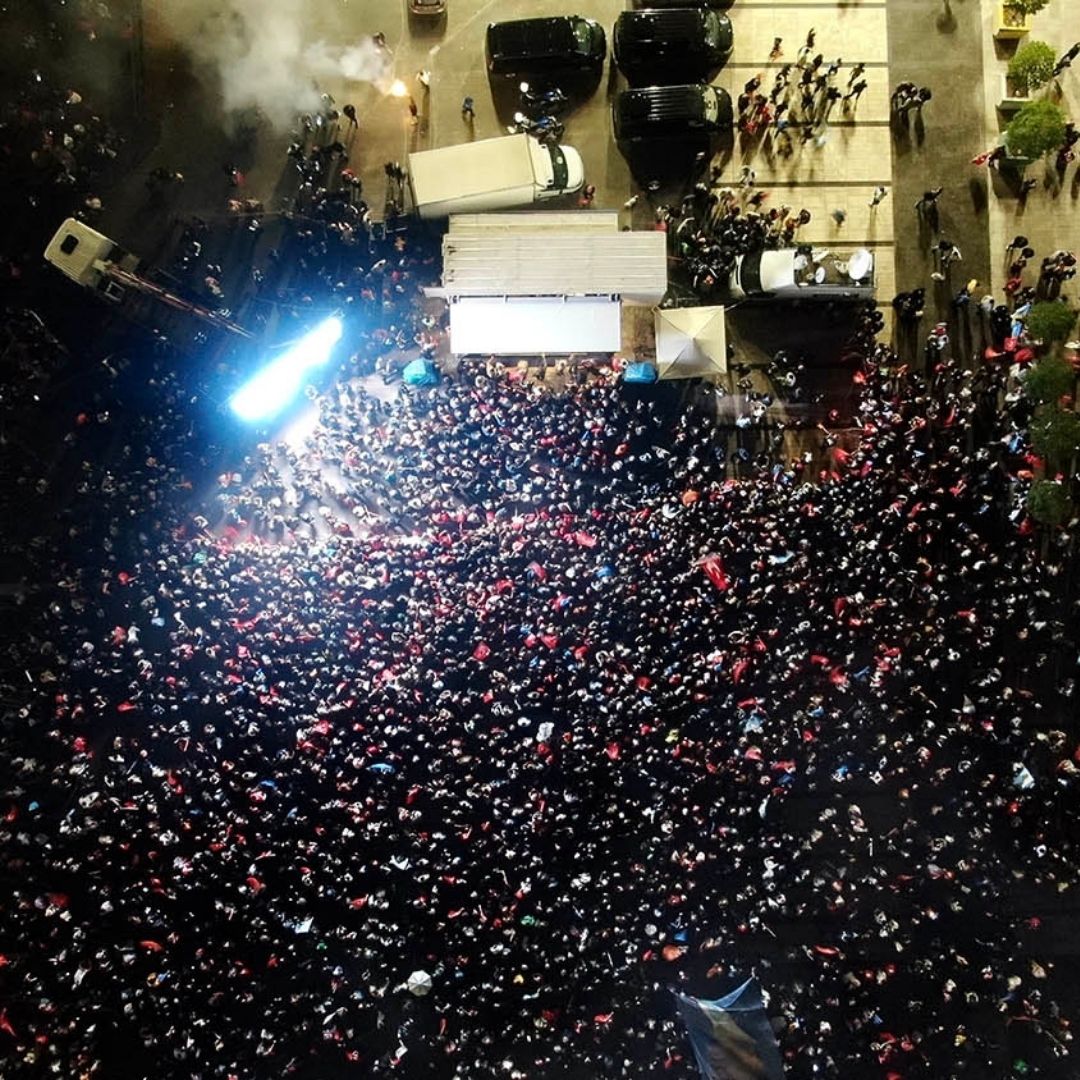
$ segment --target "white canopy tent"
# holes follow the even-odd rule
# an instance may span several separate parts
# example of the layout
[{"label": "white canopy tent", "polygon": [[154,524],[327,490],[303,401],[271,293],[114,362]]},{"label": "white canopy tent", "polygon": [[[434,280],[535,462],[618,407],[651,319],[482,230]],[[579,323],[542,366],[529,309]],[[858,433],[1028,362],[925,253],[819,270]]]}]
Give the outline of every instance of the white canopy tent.
[{"label": "white canopy tent", "polygon": [[618,301],[609,297],[568,296],[517,297],[511,296],[461,297],[450,302],[450,350],[457,355],[522,355],[617,352],[621,346],[621,309]]},{"label": "white canopy tent", "polygon": [[657,369],[660,379],[677,379],[697,377],[711,377],[728,373],[725,310],[722,306],[709,307],[659,308],[654,309]]}]

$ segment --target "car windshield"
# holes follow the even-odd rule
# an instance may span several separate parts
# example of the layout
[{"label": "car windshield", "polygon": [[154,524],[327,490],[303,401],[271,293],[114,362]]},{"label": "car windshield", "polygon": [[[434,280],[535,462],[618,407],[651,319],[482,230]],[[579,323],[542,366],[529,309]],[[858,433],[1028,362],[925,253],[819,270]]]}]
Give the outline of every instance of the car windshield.
[{"label": "car windshield", "polygon": [[705,113],[705,119],[708,124],[713,125],[717,125],[719,118],[719,109],[720,96],[716,89],[710,86],[703,92],[702,97]]},{"label": "car windshield", "polygon": [[741,289],[748,295],[759,294],[763,292],[760,273],[761,267],[761,251],[748,254],[742,260],[739,272]]},{"label": "car windshield", "polygon": [[593,36],[590,24],[584,20],[576,20],[573,25],[573,29],[576,51],[582,54],[587,55],[591,52]]},{"label": "car windshield", "polygon": [[720,45],[720,27],[721,29],[720,17],[717,12],[710,10],[705,13],[705,39],[712,45]]},{"label": "car windshield", "polygon": [[568,166],[564,155],[560,147],[552,144],[548,146],[552,162],[554,182],[553,186],[561,191],[567,187],[569,180]]}]

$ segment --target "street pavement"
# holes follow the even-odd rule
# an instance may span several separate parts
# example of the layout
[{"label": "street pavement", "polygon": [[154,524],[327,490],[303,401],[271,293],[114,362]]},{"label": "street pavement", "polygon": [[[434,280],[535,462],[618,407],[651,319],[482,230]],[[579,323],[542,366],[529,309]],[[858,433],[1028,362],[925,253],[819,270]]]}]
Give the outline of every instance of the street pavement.
[{"label": "street pavement", "polygon": [[[876,255],[879,304],[892,324],[889,302],[897,290],[928,286],[927,324],[938,318],[956,321],[950,298],[969,277],[999,290],[1004,278],[1003,247],[1017,230],[1029,234],[1042,254],[1077,235],[1078,168],[1063,180],[1033,165],[1041,184],[1023,201],[992,171],[969,165],[972,156],[996,140],[1004,120],[995,107],[1010,49],[993,43],[990,24],[995,0],[737,0],[730,10],[736,47],[715,81],[735,96],[750,77],[760,73],[766,90],[777,67],[793,59],[811,27],[826,61],[843,60],[837,83],[845,86],[852,64],[864,63],[869,88],[852,111],[834,110],[825,145],[798,146],[790,157],[775,156],[769,141],[738,136],[715,156],[724,181],[735,182],[743,165],[752,167],[770,202],[809,210],[813,218],[801,234],[808,242],[844,253],[865,245]],[[318,89],[357,106],[359,129],[340,133],[369,203],[381,213],[385,190],[384,163],[404,160],[409,151],[503,134],[506,118],[497,112],[483,63],[484,31],[490,20],[576,12],[601,22],[609,37],[623,0],[589,0],[578,5],[551,0],[448,0],[448,14],[435,22],[411,17],[405,0],[337,0],[296,6],[299,41],[342,48],[385,35],[385,70],[374,83],[322,76]],[[284,153],[294,132],[246,117],[241,127],[222,111],[216,76],[179,49],[157,5],[144,5],[145,46],[142,118],[133,137],[144,148],[125,183],[107,203],[104,223],[140,255],[159,250],[172,216],[188,214],[221,219],[231,195],[223,166],[234,164],[246,175],[244,193],[263,200],[271,211],[289,208],[298,180]],[[625,84],[609,60],[595,92],[568,115],[565,141],[581,150],[597,207],[619,209],[625,226],[651,228],[655,205],[611,140],[610,103]],[[890,122],[889,93],[899,81],[910,80],[932,88],[935,97],[908,126]],[[1068,0],[1056,0],[1034,20],[1035,32],[1064,52],[1074,33]],[[155,165],[182,170],[188,181],[165,209],[148,206],[143,184]],[[942,235],[959,243],[964,255],[951,280],[936,287],[930,280],[931,248]],[[937,233],[918,217],[913,205],[925,189],[944,185]],[[1076,105],[1078,74],[1070,69],[1051,91],[1067,105]],[[397,79],[418,106],[414,124],[405,98],[389,92]],[[755,363],[763,356],[735,327],[734,339]],[[886,200],[873,211],[867,204],[879,183],[889,189]],[[476,118],[469,123],[460,112],[465,94],[475,99]],[[118,96],[131,97],[122,72],[113,81]],[[775,38],[782,37],[782,56],[770,62],[769,55]],[[415,80],[421,69],[430,71],[430,89]],[[903,345],[915,359],[919,335]],[[841,226],[830,215],[837,208],[848,214]],[[634,324],[631,343],[641,344],[642,328]],[[633,195],[641,196],[632,210],[622,208]],[[667,202],[680,193],[664,191],[657,198]]]},{"label": "street pavement", "polygon": [[[790,158],[775,157],[760,140],[737,139],[732,150],[717,155],[725,180],[737,179],[742,164],[751,164],[773,201],[812,211],[806,239],[844,251],[867,244],[878,255],[879,293],[888,301],[894,289],[892,211],[888,201],[872,213],[866,205],[875,186],[891,184],[886,16],[884,3],[740,0],[730,11],[736,41],[733,56],[714,81],[736,96],[745,81],[760,71],[767,87],[778,65],[793,58],[811,26],[817,29],[817,48],[830,60],[842,56],[841,83],[854,62],[866,63],[869,88],[850,117],[837,110],[825,146],[797,148]],[[449,0],[447,17],[432,23],[408,16],[404,0],[372,0],[363,4],[342,2],[303,7],[303,40],[345,45],[382,33],[386,39],[387,74],[375,84],[324,77],[319,89],[356,106],[361,126],[347,141],[351,167],[361,176],[367,201],[381,210],[386,161],[403,161],[409,151],[503,134],[506,120],[496,112],[483,61],[484,33],[489,20],[575,12],[598,20],[609,33],[623,5],[619,0],[594,0],[575,6],[552,0]],[[171,210],[221,216],[229,195],[222,166],[237,163],[246,178],[246,193],[265,200],[269,209],[285,208],[295,186],[284,155],[291,133],[262,125],[249,141],[229,136],[230,119],[220,113],[212,72],[191,65],[168,38],[169,28],[146,9],[146,124],[159,124],[156,144],[131,177],[122,203],[142,200],[138,187],[155,164],[180,169],[190,179]],[[609,61],[596,92],[569,115],[564,141],[582,151],[588,182],[597,185],[596,208],[620,208],[634,194],[643,194],[611,137],[610,104],[624,83]],[[623,217],[626,225],[651,228],[654,208],[645,197]],[[388,91],[396,78],[418,105],[417,123],[411,121],[407,97],[395,97]],[[460,106],[465,94],[476,100],[475,121],[463,119]],[[770,63],[768,56],[776,36],[784,37],[784,57]],[[848,220],[839,228],[829,215],[837,206],[848,210]],[[431,71],[429,90],[414,78],[421,69]],[[136,229],[141,238],[154,225],[143,216]]]}]

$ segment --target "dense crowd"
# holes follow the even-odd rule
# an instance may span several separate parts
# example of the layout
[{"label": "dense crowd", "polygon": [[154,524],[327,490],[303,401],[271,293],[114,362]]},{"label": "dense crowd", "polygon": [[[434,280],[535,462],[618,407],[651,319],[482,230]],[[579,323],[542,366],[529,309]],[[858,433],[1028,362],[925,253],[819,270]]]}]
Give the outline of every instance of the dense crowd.
[{"label": "dense crowd", "polygon": [[[711,997],[754,969],[767,991],[790,1075],[975,1076],[1021,1066],[1036,1075],[1067,1076],[1076,987],[1054,960],[1056,914],[1075,887],[1076,740],[1056,720],[1074,693],[1057,547],[1043,554],[1020,502],[1030,470],[1024,399],[991,364],[973,374],[945,359],[925,377],[901,370],[881,348],[861,364],[857,438],[829,442],[829,468],[810,477],[801,458],[732,482],[708,417],[628,395],[611,375],[558,391],[481,366],[437,389],[381,401],[347,380],[317,398],[318,423],[302,444],[261,444],[207,493],[192,484],[201,464],[181,377],[159,358],[121,373],[157,404],[141,416],[89,412],[72,418],[64,452],[77,489],[58,511],[58,534],[26,551],[56,586],[10,652],[32,696],[8,721],[3,746],[2,1028],[8,1076],[99,1075],[322,1076],[353,1067],[371,1075],[692,1076],[695,1069],[672,1010],[671,987]],[[104,428],[126,424],[113,458],[95,453]],[[404,985],[414,970],[430,975],[431,994],[415,998]]]},{"label": "dense crowd", "polygon": [[[711,414],[623,384],[612,370],[550,382],[470,363],[433,390],[388,392],[368,375],[400,349],[434,351],[439,331],[417,296],[433,265],[428,247],[373,228],[357,187],[330,183],[304,141],[297,213],[252,283],[294,329],[332,306],[345,313],[351,355],[341,379],[311,396],[307,433],[229,447],[206,408],[206,373],[161,349],[70,359],[33,312],[4,313],[3,487],[7,561],[30,585],[6,601],[0,748],[0,1048],[3,1076],[231,1078],[365,1076],[691,1078],[697,1071],[670,992],[716,997],[756,972],[791,1078],[1072,1076],[1078,991],[1068,966],[1077,866],[1073,525],[1045,532],[1028,518],[1024,499],[1038,467],[1027,432],[1032,410],[1004,344],[1011,324],[979,308],[999,352],[973,370],[952,360],[945,333],[934,335],[923,374],[873,343],[877,312],[859,313],[852,414],[830,413],[817,455],[789,453],[749,395],[736,480]],[[670,219],[681,252],[716,278],[744,244],[794,242],[802,214],[761,212],[747,176],[741,194],[699,187]],[[184,285],[229,305],[208,230],[192,221],[180,244]],[[803,361],[780,351],[769,369],[780,394],[801,390]]]}]

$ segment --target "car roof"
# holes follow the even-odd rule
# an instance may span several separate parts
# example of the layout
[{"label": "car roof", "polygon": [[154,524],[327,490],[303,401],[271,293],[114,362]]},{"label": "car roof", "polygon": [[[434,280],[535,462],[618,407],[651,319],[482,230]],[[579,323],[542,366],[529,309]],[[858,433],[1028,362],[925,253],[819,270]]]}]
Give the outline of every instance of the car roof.
[{"label": "car roof", "polygon": [[633,27],[634,35],[640,39],[666,38],[676,35],[695,35],[699,33],[705,20],[705,12],[698,8],[673,8],[664,10],[652,9],[645,9],[634,11],[624,11],[618,17],[618,23],[625,28]]},{"label": "car roof", "polygon": [[640,88],[623,91],[617,98],[616,106],[622,118],[635,120],[644,119],[661,122],[674,116],[684,115],[689,109],[701,111],[704,85],[683,85]]},{"label": "car roof", "polygon": [[560,52],[575,48],[573,24],[577,16],[558,16],[552,17],[515,20],[490,24],[488,28],[489,41],[502,53],[513,55],[528,55]]}]

